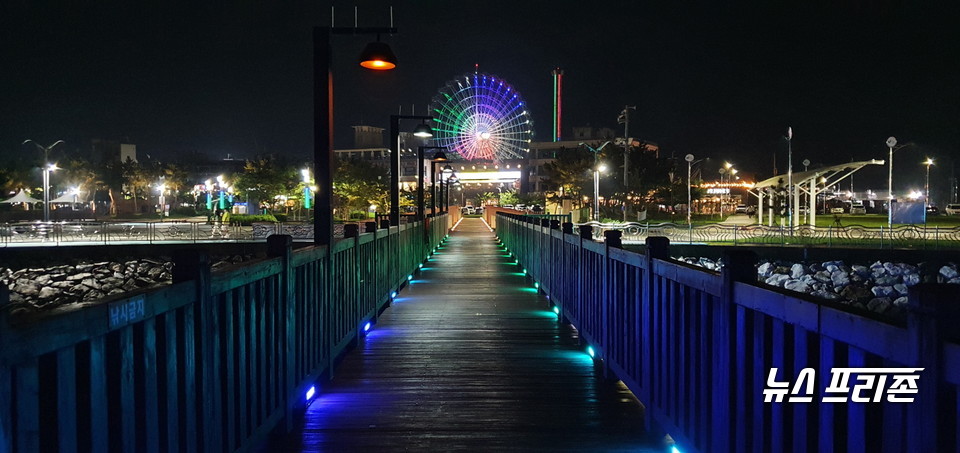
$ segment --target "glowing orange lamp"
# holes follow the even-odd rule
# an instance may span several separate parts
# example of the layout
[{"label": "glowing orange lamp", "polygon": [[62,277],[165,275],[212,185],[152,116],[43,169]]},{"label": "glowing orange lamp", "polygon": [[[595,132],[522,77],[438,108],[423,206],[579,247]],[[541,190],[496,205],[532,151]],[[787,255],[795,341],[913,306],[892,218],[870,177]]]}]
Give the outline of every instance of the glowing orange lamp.
[{"label": "glowing orange lamp", "polygon": [[367,45],[360,56],[360,65],[365,68],[375,70],[390,70],[396,67],[397,60],[394,54],[388,45],[379,41],[379,35],[378,40]]}]

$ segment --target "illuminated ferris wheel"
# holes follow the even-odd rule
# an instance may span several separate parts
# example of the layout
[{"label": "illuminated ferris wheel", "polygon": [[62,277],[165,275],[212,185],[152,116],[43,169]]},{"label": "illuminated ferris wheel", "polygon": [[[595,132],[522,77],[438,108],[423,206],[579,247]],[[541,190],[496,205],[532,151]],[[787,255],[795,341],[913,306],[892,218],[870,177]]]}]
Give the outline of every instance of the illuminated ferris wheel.
[{"label": "illuminated ferris wheel", "polygon": [[434,140],[438,146],[444,146],[468,160],[485,160],[498,161],[526,158],[532,136],[533,125],[524,100],[516,90],[503,80],[488,74],[475,73],[462,76],[448,82],[433,99],[431,110],[436,122]]}]

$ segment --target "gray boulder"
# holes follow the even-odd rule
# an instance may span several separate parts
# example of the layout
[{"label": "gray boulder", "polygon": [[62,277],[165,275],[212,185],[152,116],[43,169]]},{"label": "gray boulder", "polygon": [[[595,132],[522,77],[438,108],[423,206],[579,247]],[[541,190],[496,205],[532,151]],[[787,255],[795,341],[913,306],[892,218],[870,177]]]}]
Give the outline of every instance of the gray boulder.
[{"label": "gray boulder", "polygon": [[940,268],[939,273],[945,280],[950,280],[955,278],[959,275],[957,270],[955,266],[949,265],[945,265]]},{"label": "gray boulder", "polygon": [[790,276],[795,279],[797,279],[806,274],[806,267],[803,265],[798,263],[791,266],[791,272]]},{"label": "gray boulder", "polygon": [[875,297],[891,297],[897,294],[896,290],[891,286],[874,286],[871,290]]},{"label": "gray boulder", "polygon": [[804,293],[810,292],[810,286],[800,280],[791,279],[785,282],[783,287],[788,290],[793,291]]}]

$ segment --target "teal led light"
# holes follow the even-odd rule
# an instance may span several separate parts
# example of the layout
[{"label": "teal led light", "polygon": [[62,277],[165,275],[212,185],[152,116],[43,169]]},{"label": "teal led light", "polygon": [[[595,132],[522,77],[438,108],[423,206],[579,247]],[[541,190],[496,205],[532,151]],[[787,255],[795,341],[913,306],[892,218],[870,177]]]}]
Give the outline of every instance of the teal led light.
[{"label": "teal led light", "polygon": [[412,275],[408,275],[407,280],[410,281],[413,279],[413,275],[411,274]]},{"label": "teal led light", "polygon": [[553,310],[554,313],[559,315],[560,312],[559,307],[555,306],[554,305]]},{"label": "teal led light", "polygon": [[586,351],[588,355],[592,358],[596,357],[595,356],[595,352],[592,346],[587,346]]},{"label": "teal led light", "polygon": [[395,291],[391,293],[391,299],[392,299],[397,297],[397,292]]},{"label": "teal led light", "polygon": [[538,282],[534,282],[534,287],[538,289],[539,289],[540,285]]},{"label": "teal led light", "polygon": [[527,270],[526,269],[522,269],[524,270],[522,271],[525,276],[527,274]]},{"label": "teal led light", "polygon": [[423,269],[423,263],[420,263],[418,266],[419,269]]}]

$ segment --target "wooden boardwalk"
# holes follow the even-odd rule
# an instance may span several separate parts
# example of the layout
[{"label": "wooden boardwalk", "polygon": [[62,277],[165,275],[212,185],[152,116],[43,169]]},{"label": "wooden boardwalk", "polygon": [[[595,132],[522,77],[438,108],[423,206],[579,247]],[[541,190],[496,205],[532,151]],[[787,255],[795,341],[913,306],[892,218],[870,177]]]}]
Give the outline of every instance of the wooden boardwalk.
[{"label": "wooden boardwalk", "polygon": [[654,441],[644,433],[643,408],[622,384],[605,381],[598,374],[591,359],[578,344],[576,329],[559,324],[543,295],[538,294],[521,270],[497,245],[494,235],[479,219],[465,219],[441,249],[403,291],[357,348],[346,355],[333,380],[325,384],[307,411],[302,426],[288,436],[272,438],[262,451],[445,451],[654,451]]}]

